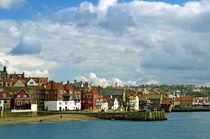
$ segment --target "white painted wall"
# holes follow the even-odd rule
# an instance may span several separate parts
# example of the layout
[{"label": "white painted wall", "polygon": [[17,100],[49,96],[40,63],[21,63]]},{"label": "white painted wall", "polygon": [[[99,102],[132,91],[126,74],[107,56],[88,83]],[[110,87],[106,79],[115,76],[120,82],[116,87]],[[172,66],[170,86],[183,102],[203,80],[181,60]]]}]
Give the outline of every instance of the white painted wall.
[{"label": "white painted wall", "polygon": [[108,104],[108,102],[104,102],[106,103],[102,103],[102,108],[100,109],[107,110],[109,109]]},{"label": "white painted wall", "polygon": [[3,110],[4,108],[4,100],[0,100],[0,108],[1,106]]},{"label": "white painted wall", "polygon": [[36,112],[37,110],[37,104],[31,104],[31,109],[25,110],[15,110],[15,109],[10,112]]},{"label": "white painted wall", "polygon": [[37,104],[31,104],[31,110],[34,112],[38,111],[37,110]]},{"label": "white painted wall", "polygon": [[113,109],[116,110],[119,108],[119,104],[116,98],[115,99]]},{"label": "white painted wall", "polygon": [[81,110],[81,102],[77,102],[76,104],[76,108],[77,110]]},{"label": "white painted wall", "polygon": [[136,96],[134,107],[134,110],[139,110],[139,98],[140,97]]},{"label": "white painted wall", "polygon": [[44,102],[45,108],[46,110],[48,107],[48,110],[55,110],[59,111],[61,107],[61,110],[66,110],[67,107],[67,110],[76,110],[76,108],[79,110],[81,110],[81,103],[76,103],[75,105],[75,101],[46,101]]},{"label": "white painted wall", "polygon": [[37,83],[32,79],[31,79],[27,82],[27,86],[37,86],[39,84]]}]

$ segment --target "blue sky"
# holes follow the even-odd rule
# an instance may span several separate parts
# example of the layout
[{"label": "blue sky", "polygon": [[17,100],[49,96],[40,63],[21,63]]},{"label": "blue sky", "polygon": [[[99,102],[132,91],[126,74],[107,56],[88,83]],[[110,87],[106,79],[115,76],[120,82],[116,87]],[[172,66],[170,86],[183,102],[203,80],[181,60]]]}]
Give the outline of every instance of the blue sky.
[{"label": "blue sky", "polygon": [[117,82],[120,85],[131,85],[156,83],[161,84],[185,84],[210,85],[209,43],[210,31],[209,25],[210,19],[210,2],[207,0],[162,0],[161,2],[156,0],[135,1],[127,0],[89,0],[85,1],[79,0],[4,0],[0,0],[0,67],[7,66],[10,72],[20,72],[24,71],[28,76],[49,76],[49,78],[58,81],[62,81],[78,79],[78,80],[89,81],[97,85],[112,85]]},{"label": "blue sky", "polygon": [[[20,8],[9,9],[0,10],[0,19],[7,19],[22,20],[31,19],[36,18],[36,17],[39,13],[44,14],[50,14],[58,10],[69,7],[78,7],[84,0],[43,0],[27,0],[27,2]],[[191,1],[189,0],[146,0],[144,1],[154,2],[159,1],[168,3],[173,4],[177,4],[182,5],[185,3]],[[95,0],[85,0],[92,3],[97,6],[98,2],[99,1]],[[118,3],[123,3],[133,1],[131,0],[118,0]],[[195,1],[200,1],[198,0],[192,0]]]}]

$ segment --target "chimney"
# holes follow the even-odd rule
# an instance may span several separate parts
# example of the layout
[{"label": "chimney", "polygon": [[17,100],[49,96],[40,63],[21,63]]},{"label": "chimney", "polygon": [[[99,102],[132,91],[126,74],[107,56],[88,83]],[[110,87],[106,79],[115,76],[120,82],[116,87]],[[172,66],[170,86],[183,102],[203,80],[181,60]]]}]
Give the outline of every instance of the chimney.
[{"label": "chimney", "polygon": [[4,66],[3,71],[6,72],[7,72],[6,66]]}]

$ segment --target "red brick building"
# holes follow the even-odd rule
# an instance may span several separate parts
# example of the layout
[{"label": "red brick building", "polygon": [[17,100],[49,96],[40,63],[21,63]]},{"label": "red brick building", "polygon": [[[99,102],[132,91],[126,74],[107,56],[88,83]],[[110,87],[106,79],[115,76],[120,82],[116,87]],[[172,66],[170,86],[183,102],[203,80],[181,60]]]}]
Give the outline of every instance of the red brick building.
[{"label": "red brick building", "polygon": [[82,107],[83,111],[85,109],[90,109],[97,110],[101,109],[103,99],[102,98],[96,90],[96,88],[94,88],[90,90],[86,89],[87,88],[82,88]]}]

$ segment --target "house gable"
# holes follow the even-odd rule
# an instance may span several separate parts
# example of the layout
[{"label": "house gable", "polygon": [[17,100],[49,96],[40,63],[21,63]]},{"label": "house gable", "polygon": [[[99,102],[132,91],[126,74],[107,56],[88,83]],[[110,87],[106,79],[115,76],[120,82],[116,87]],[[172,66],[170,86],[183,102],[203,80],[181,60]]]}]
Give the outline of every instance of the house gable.
[{"label": "house gable", "polygon": [[37,84],[33,79],[31,79],[27,82],[27,86],[38,86],[38,82]]},{"label": "house gable", "polygon": [[[19,89],[16,93],[16,98],[17,98],[19,94],[20,98],[29,98],[30,97],[28,93],[26,93],[23,89]],[[23,96],[26,95],[26,97]]]},{"label": "house gable", "polygon": [[16,87],[22,86],[21,87],[26,85],[19,79],[13,86]]}]

